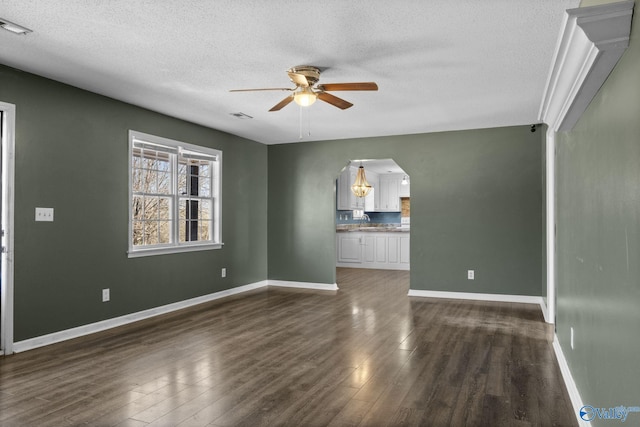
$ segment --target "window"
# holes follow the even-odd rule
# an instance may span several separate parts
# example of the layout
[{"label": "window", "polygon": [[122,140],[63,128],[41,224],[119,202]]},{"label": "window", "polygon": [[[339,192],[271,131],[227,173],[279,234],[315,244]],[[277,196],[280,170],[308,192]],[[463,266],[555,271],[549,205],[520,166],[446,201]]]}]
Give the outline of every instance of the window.
[{"label": "window", "polygon": [[129,190],[130,195],[129,228],[129,257],[152,255],[199,250],[216,249],[222,246],[220,232],[220,180],[222,156],[221,151],[189,144],[130,130],[129,135],[130,169]]}]

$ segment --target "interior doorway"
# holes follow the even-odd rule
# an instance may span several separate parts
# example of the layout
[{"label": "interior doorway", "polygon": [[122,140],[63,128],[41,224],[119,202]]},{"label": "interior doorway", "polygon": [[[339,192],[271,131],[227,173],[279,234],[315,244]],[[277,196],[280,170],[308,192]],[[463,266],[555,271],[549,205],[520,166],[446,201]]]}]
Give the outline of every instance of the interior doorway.
[{"label": "interior doorway", "polygon": [[15,105],[6,103],[0,101],[0,136],[1,140],[0,161],[0,174],[1,186],[0,209],[1,213],[0,220],[0,255],[1,259],[0,268],[0,355],[13,353],[13,228],[14,192],[14,174],[15,124]]},{"label": "interior doorway", "polygon": [[[352,159],[339,174],[336,183],[336,210],[335,217],[336,267],[377,269],[384,270],[410,270],[410,176],[392,159]],[[353,186],[362,172],[370,188],[364,193]]]}]

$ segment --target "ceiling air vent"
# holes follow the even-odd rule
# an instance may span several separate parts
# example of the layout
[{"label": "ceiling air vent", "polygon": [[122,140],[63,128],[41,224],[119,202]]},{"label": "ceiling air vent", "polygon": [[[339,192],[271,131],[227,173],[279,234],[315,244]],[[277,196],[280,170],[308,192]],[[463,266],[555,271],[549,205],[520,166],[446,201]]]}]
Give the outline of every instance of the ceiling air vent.
[{"label": "ceiling air vent", "polygon": [[17,24],[11,22],[3,18],[0,18],[0,28],[2,28],[15,34],[24,35],[31,32],[33,31],[29,29]]},{"label": "ceiling air vent", "polygon": [[248,115],[241,112],[236,112],[238,113],[231,113],[229,114],[239,119],[244,119],[242,120],[248,119],[252,119],[253,117]]}]

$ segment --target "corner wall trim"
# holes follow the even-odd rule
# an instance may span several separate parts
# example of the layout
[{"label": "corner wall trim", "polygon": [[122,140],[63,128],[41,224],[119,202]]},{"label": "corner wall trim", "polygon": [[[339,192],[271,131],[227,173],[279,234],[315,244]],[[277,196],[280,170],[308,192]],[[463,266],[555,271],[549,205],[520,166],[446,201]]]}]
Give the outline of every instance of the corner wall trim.
[{"label": "corner wall trim", "polygon": [[134,313],[65,330],[17,342],[13,344],[13,351],[17,353],[68,340],[128,324],[193,306],[218,299],[265,287],[268,285],[268,280],[262,281],[233,288],[153,308]]},{"label": "corner wall trim", "polygon": [[268,280],[268,285],[278,287],[289,287],[294,288],[309,289],[331,291],[336,291],[339,289],[336,283],[330,284],[319,283],[303,282],[288,281],[278,280]]},{"label": "corner wall trim", "polygon": [[554,334],[553,347],[560,370],[572,404],[577,421],[579,426],[586,427],[590,425],[587,421],[581,419],[579,414],[580,410],[584,405],[576,385],[572,376],[567,362],[558,339],[557,335]]},{"label": "corner wall trim", "polygon": [[546,123],[556,132],[571,130],[597,93],[629,45],[629,40],[634,1],[628,0],[619,2],[567,10],[550,71],[548,77],[544,95],[539,111],[539,119]]},{"label": "corner wall trim", "polygon": [[520,303],[535,304],[539,305],[544,314],[544,301],[542,297],[538,296],[516,295],[497,294],[477,293],[455,292],[443,291],[421,290],[409,289],[408,296],[435,298],[458,299],[487,301]]}]

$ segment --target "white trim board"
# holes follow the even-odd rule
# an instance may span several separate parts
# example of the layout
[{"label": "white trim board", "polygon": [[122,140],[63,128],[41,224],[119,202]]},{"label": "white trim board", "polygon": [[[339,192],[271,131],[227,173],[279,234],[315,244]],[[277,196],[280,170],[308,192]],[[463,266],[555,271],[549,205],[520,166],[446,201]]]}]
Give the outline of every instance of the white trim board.
[{"label": "white trim board", "polygon": [[20,341],[13,344],[13,352],[17,353],[76,338],[143,320],[160,315],[173,312],[207,302],[261,288],[270,286],[332,291],[338,291],[337,284],[330,284],[273,280],[264,280],[262,281],[225,290],[141,311],[114,318],[101,321]]},{"label": "white trim board", "polygon": [[93,323],[45,335],[21,341],[14,343],[14,352],[21,352],[60,342],[121,326],[160,315],[165,314],[196,305],[267,286],[267,280],[237,287],[194,298],[149,309],[106,320]]},{"label": "white trim board", "polygon": [[1,238],[5,250],[1,257],[1,283],[0,290],[1,294],[0,301],[1,306],[0,331],[0,354],[9,354],[13,353],[14,309],[14,217],[15,193],[14,189],[15,175],[15,131],[16,105],[0,102],[3,123],[2,130],[2,172],[2,225],[4,232]]},{"label": "white trim board", "polygon": [[555,131],[567,131],[572,129],[607,78],[628,46],[634,2],[633,0],[619,2],[567,10],[553,60],[539,112],[539,119],[546,123]]},{"label": "white trim board", "polygon": [[330,291],[336,291],[339,289],[336,283],[332,284],[317,283],[305,282],[285,281],[279,280],[268,280],[268,285],[276,287],[288,287],[295,288],[308,289]]},{"label": "white trim board", "polygon": [[560,370],[572,404],[577,421],[579,426],[584,427],[589,426],[590,423],[581,419],[579,413],[580,408],[584,406],[582,399],[572,376],[567,362],[556,334],[554,334],[553,347]]},{"label": "white trim board", "polygon": [[514,295],[498,294],[476,293],[456,292],[443,291],[421,290],[409,289],[408,296],[433,298],[457,299],[501,302],[505,302],[535,304],[539,305],[544,314],[545,310],[543,297],[538,296]]}]

